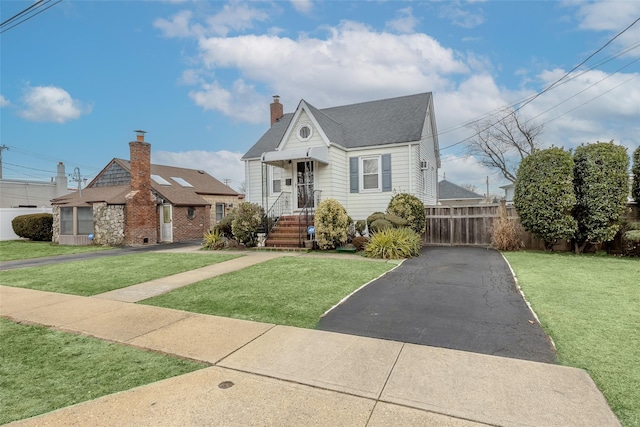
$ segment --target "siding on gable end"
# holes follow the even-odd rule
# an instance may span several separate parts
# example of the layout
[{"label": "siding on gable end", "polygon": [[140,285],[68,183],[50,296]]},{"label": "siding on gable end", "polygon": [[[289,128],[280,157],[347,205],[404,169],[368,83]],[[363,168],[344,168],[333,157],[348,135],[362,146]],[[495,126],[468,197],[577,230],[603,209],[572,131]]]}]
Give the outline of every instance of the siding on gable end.
[{"label": "siding on gable end", "polygon": [[[297,121],[291,124],[291,132],[288,138],[280,148],[280,151],[302,147],[326,146],[326,145],[319,132],[312,122],[308,114],[303,109]],[[312,131],[311,137],[305,141],[298,140],[298,127],[303,123],[308,124]]]}]

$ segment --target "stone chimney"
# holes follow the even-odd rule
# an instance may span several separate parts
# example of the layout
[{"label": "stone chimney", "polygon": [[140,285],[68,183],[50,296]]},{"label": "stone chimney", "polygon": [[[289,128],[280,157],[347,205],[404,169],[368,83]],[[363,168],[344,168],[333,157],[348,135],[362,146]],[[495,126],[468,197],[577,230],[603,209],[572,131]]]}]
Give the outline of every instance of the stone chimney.
[{"label": "stone chimney", "polygon": [[144,141],[144,131],[136,130],[137,136],[136,141],[129,142],[130,150],[130,191],[126,197],[125,218],[125,244],[130,245],[139,245],[153,243],[157,243],[157,236],[158,218],[156,206],[156,200],[152,193],[151,184],[150,144]]},{"label": "stone chimney", "polygon": [[273,103],[270,104],[270,112],[271,126],[273,126],[277,120],[281,118],[284,115],[283,110],[283,106],[279,101],[279,96],[274,94],[273,99]]}]

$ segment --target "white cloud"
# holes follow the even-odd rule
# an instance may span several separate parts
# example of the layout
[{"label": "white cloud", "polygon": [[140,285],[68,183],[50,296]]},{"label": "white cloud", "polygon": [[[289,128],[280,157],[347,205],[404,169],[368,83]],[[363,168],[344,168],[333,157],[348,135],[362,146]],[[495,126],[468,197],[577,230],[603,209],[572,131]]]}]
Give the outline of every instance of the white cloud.
[{"label": "white cloud", "polygon": [[11,105],[11,102],[2,95],[0,95],[0,108],[5,107]]},{"label": "white cloud", "polygon": [[[640,73],[625,73],[609,74],[602,71],[592,70],[582,74],[544,94],[527,106],[525,112],[531,117],[536,117],[545,123],[544,138],[548,145],[552,144],[572,148],[582,143],[600,141],[616,140],[626,146],[639,143],[630,139],[638,133],[631,130],[640,128],[638,121],[640,114]],[[541,86],[547,86],[565,74],[566,70],[550,70],[542,73],[537,77],[542,81]]]},{"label": "white cloud", "polygon": [[23,109],[18,113],[25,119],[38,122],[52,122],[63,123],[69,120],[77,119],[83,114],[88,114],[92,108],[83,105],[80,101],[73,99],[67,91],[61,88],[53,86],[36,86],[27,88],[22,99]]},{"label": "white cloud", "polygon": [[239,192],[241,184],[244,182],[244,168],[241,158],[244,153],[232,152],[224,150],[220,151],[211,151],[193,150],[195,151],[176,152],[160,151],[152,152],[152,163],[199,170],[205,171],[223,183],[228,180],[230,186]]},{"label": "white cloud", "polygon": [[407,7],[399,10],[397,14],[397,18],[391,20],[386,23],[386,27],[391,30],[401,33],[405,33],[408,34],[414,32],[415,27],[419,22],[419,20],[413,16],[412,9],[411,7]]},{"label": "white cloud", "polygon": [[174,15],[169,19],[159,18],[154,21],[153,25],[161,31],[165,37],[185,38],[192,37],[203,37],[211,34],[225,37],[232,31],[240,32],[253,28],[255,22],[267,21],[269,18],[268,14],[262,10],[251,7],[247,4],[236,1],[224,5],[218,13],[207,16],[204,20],[205,24],[198,23],[194,17],[193,11],[187,10],[183,10]]},{"label": "white cloud", "polygon": [[[613,1],[583,2],[575,3],[578,7],[578,16],[580,20],[579,28],[584,30],[603,31],[608,32],[612,35],[618,34],[633,22],[640,14],[640,2],[634,1],[623,1],[615,0]],[[636,23],[613,42],[619,48],[625,48],[635,44],[640,40],[640,24]],[[626,53],[627,56],[640,57],[640,49],[637,48]]]},{"label": "white cloud", "polygon": [[465,9],[460,6],[460,2],[455,1],[451,3],[446,3],[440,8],[439,15],[440,18],[447,19],[454,25],[468,29],[474,28],[484,23],[485,19],[484,15],[481,11],[475,12]]},{"label": "white cloud", "polygon": [[301,13],[306,14],[310,12],[313,8],[313,4],[312,0],[290,0],[292,5],[294,9]]},{"label": "white cloud", "polygon": [[[202,63],[210,70],[229,69],[238,70],[244,80],[268,86],[272,92],[280,94],[283,100],[298,100],[303,97],[318,107],[340,105],[344,102],[413,93],[420,87],[422,91],[431,90],[442,90],[450,84],[447,75],[470,72],[468,68],[451,49],[443,48],[437,41],[425,34],[396,35],[388,33],[378,33],[360,24],[344,21],[338,27],[328,28],[329,33],[326,39],[301,36],[297,39],[267,35],[249,35],[223,38],[213,37],[199,40]],[[202,96],[194,97],[198,104],[230,114],[237,118],[245,118],[246,114],[237,115],[238,109],[226,109],[221,107],[225,102],[226,94],[220,92],[221,82],[207,84],[193,94],[208,92],[223,96],[220,100],[210,100],[217,105],[204,102]],[[264,109],[264,98],[252,97],[261,104],[249,110]],[[377,49],[370,49],[373,44]]]},{"label": "white cloud", "polygon": [[242,31],[253,28],[254,21],[266,21],[269,17],[267,13],[258,9],[250,7],[247,4],[239,2],[234,2],[226,4],[220,12],[205,19],[212,33],[222,36],[227,36],[230,31]]},{"label": "white cloud", "polygon": [[223,88],[218,82],[206,83],[201,86],[201,90],[193,91],[189,93],[190,98],[198,105],[202,107],[206,110],[217,110],[234,119],[251,123],[257,123],[264,122],[269,115],[265,112],[265,107],[268,103],[267,98],[257,93],[253,86],[245,84],[243,80],[239,79],[234,82],[230,90]]},{"label": "white cloud", "polygon": [[191,24],[192,12],[187,10],[183,10],[174,15],[170,20],[159,18],[154,21],[153,25],[162,31],[165,37],[175,37],[182,38],[196,36],[203,32],[202,26],[196,24],[192,28]]}]

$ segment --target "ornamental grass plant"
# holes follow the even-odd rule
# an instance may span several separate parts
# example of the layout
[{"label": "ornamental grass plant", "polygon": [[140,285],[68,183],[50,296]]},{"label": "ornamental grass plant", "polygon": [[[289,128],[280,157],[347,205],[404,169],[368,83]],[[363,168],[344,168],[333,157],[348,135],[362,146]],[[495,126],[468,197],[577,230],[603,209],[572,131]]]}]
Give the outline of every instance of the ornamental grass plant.
[{"label": "ornamental grass plant", "polygon": [[388,228],[372,234],[370,240],[365,249],[365,255],[372,258],[393,259],[398,259],[414,257],[419,255],[419,251],[421,246],[420,237],[416,232],[409,228]]}]

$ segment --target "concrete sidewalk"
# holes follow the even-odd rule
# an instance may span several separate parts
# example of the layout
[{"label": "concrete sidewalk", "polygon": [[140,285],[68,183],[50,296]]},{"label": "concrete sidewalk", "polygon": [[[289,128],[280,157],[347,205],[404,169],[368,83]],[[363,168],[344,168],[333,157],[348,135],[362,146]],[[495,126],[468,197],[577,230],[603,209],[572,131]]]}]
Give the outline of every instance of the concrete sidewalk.
[{"label": "concrete sidewalk", "polygon": [[210,363],[211,367],[76,405],[20,422],[14,425],[231,425],[279,425],[373,426],[408,425],[469,426],[482,424],[518,426],[617,426],[619,422],[587,373],[579,369],[384,340],[217,317],[93,297],[83,297],[0,286],[0,314],[16,321],[41,324],[67,331]]}]

